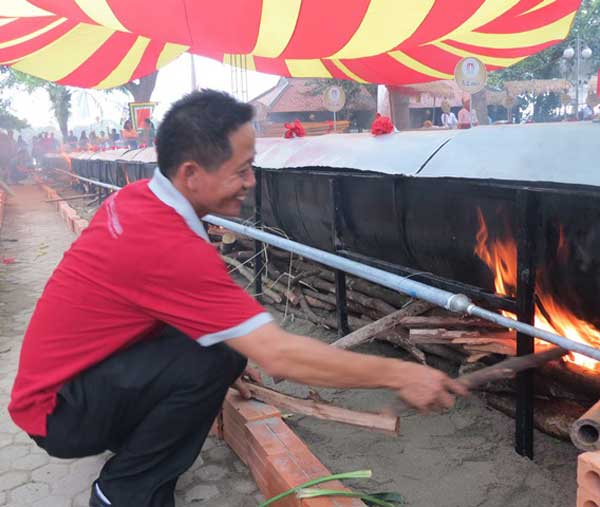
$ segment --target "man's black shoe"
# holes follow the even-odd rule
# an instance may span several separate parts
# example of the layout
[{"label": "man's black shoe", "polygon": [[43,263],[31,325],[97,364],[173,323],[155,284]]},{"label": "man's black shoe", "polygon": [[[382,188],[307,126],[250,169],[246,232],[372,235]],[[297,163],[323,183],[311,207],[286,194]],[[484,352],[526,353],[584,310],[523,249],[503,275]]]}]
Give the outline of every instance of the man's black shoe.
[{"label": "man's black shoe", "polygon": [[111,504],[103,500],[101,494],[97,481],[94,481],[92,488],[89,504],[89,507],[109,507]]}]

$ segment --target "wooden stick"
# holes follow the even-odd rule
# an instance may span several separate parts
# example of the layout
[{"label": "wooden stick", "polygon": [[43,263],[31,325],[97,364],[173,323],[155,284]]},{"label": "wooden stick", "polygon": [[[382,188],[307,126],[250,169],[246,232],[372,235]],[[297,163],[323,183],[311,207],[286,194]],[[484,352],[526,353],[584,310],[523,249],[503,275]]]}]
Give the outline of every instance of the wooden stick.
[{"label": "wooden stick", "polygon": [[306,291],[302,290],[301,292],[310,306],[313,307],[318,308],[329,311],[334,311],[336,306],[326,302],[322,301],[319,299],[313,297]]},{"label": "wooden stick", "polygon": [[[347,306],[348,312],[360,315],[364,315],[375,321],[380,319],[383,315],[379,312],[370,308],[364,306],[352,300],[347,300]],[[317,291],[306,289],[305,294],[313,298],[332,305],[335,310],[336,304],[336,299],[335,295],[329,293],[325,294]]]},{"label": "wooden stick", "polygon": [[[255,278],[254,274],[240,262],[227,256],[221,254],[221,258],[228,264],[235,267],[237,272],[238,272],[245,278],[250,282],[253,282]],[[263,293],[268,296],[277,303],[281,303],[282,299],[281,295],[274,291],[268,288],[263,287]]]},{"label": "wooden stick", "polygon": [[290,396],[268,388],[251,383],[245,382],[246,387],[251,391],[253,398],[260,401],[292,412],[326,420],[339,422],[367,429],[375,430],[394,435],[399,435],[399,417],[387,414],[356,411],[317,401]]},{"label": "wooden stick", "polygon": [[322,325],[324,324],[324,320],[317,316],[310,307],[304,294],[300,290],[299,295],[299,301],[301,309],[306,313],[309,320],[314,323],[318,323]]},{"label": "wooden stick", "polygon": [[523,356],[509,358],[494,365],[459,377],[457,380],[461,382],[470,389],[475,388],[483,384],[500,379],[509,378],[515,375],[515,373],[529,369],[538,367],[549,361],[557,359],[569,353],[568,350],[560,348],[553,348],[543,352],[531,354]]},{"label": "wooden stick", "polygon": [[401,348],[407,352],[415,359],[422,364],[426,364],[426,360],[424,352],[410,342],[410,339],[397,332],[391,333],[386,333],[385,340],[393,345]]},{"label": "wooden stick", "polygon": [[392,329],[397,326],[401,326],[403,317],[419,315],[435,306],[425,301],[415,300],[407,305],[403,308],[380,319],[367,326],[347,335],[332,343],[331,345],[338,348],[347,349],[352,348],[373,338],[380,333],[387,330]]},{"label": "wooden stick", "polygon": [[[351,289],[347,289],[346,294],[349,302],[354,302],[366,307],[371,308],[385,315],[396,311],[396,308],[382,300],[370,297],[355,291]],[[307,283],[309,283],[316,288],[322,290],[331,294],[335,294],[335,284],[326,280],[321,279],[320,277],[315,276],[307,279]]]},{"label": "wooden stick", "polygon": [[403,319],[402,326],[406,328],[425,329],[436,329],[440,328],[447,329],[495,329],[500,330],[504,329],[496,324],[482,319],[467,318],[452,316],[414,316]]},{"label": "wooden stick", "polygon": [[[575,402],[569,400],[559,399],[550,400],[540,399],[534,399],[534,426],[541,431],[557,438],[564,440],[568,440],[569,436],[569,430],[573,423],[586,410],[582,406]],[[492,407],[510,416],[515,417],[516,411],[516,404],[513,397],[494,393],[490,393],[485,395],[486,402]]]},{"label": "wooden stick", "polygon": [[86,194],[82,194],[73,196],[50,199],[43,201],[46,203],[58,202],[63,201],[69,201],[83,198],[88,197],[95,196],[97,195],[93,193],[91,193]]}]

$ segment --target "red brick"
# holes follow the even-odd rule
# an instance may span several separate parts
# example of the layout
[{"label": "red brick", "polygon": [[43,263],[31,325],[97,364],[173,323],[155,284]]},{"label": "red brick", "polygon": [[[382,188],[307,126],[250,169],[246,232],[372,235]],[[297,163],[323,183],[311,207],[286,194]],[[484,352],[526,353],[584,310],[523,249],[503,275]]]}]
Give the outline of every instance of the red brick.
[{"label": "red brick", "polygon": [[579,486],[583,487],[588,491],[600,498],[600,452],[587,452],[579,455],[578,459],[577,480]]},{"label": "red brick", "polygon": [[224,406],[225,405],[239,413],[239,416],[246,422],[254,421],[274,417],[280,417],[281,414],[279,410],[274,407],[255,400],[244,400],[235,390],[230,390],[227,395]]},{"label": "red brick", "polygon": [[77,218],[74,222],[74,232],[78,235],[82,233],[85,228],[89,225],[87,220],[79,218]]},{"label": "red brick", "polygon": [[600,497],[591,493],[584,487],[579,487],[577,491],[577,500],[576,507],[600,507]]}]

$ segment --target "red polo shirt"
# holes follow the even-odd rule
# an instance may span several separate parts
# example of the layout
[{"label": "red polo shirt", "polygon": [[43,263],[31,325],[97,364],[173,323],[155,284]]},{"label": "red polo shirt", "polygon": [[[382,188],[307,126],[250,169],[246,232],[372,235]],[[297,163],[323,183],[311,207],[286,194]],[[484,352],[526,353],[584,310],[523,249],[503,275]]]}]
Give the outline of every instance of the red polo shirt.
[{"label": "red polo shirt", "polygon": [[33,314],[22,345],[19,367],[12,393],[9,411],[16,424],[30,434],[46,436],[46,417],[55,408],[57,392],[66,381],[109,356],[141,339],[152,335],[165,323],[175,327],[204,346],[247,334],[273,319],[260,305],[231,279],[217,251],[209,242],[202,224],[188,202],[157,169],[152,181],[139,181],[124,188],[105,201],[87,228],[66,253],[48,282]]}]

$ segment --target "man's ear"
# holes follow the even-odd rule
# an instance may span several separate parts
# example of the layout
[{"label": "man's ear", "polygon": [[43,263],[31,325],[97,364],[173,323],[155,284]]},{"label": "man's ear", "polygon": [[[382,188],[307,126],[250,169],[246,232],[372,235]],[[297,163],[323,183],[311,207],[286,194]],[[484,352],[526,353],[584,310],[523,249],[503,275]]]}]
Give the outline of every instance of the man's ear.
[{"label": "man's ear", "polygon": [[197,173],[199,169],[199,166],[195,162],[191,161],[185,161],[177,167],[175,174],[175,179],[179,180],[180,183],[188,185],[190,179],[197,177]]}]

